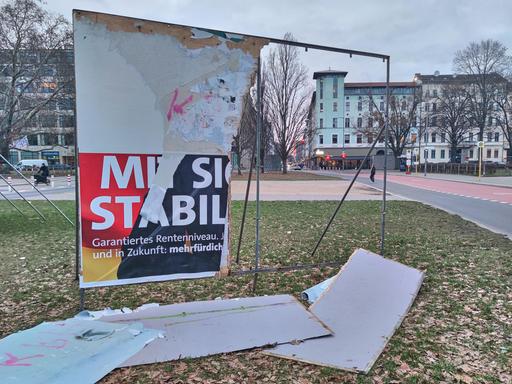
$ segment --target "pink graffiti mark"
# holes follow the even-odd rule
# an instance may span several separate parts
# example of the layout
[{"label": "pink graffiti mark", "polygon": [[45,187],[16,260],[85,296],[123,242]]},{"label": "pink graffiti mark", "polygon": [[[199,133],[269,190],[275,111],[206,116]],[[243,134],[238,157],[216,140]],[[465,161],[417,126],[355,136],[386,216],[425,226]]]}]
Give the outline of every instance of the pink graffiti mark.
[{"label": "pink graffiti mark", "polygon": [[193,96],[191,95],[186,98],[182,103],[177,103],[177,100],[179,92],[178,89],[175,89],[173,96],[168,109],[167,116],[169,122],[172,118],[174,113],[180,114],[184,114],[186,110],[183,108],[193,100]]},{"label": "pink graffiti mark", "polygon": [[21,363],[20,361],[36,358],[40,358],[45,356],[41,354],[39,354],[23,357],[18,357],[10,353],[4,353],[7,355],[8,359],[3,362],[0,363],[0,366],[30,366],[33,364],[29,363]]},{"label": "pink graffiti mark", "polygon": [[51,343],[45,342],[40,342],[36,345],[30,344],[22,344],[23,346],[30,347],[42,347],[50,349],[62,349],[67,346],[68,342],[68,340],[64,339],[55,339],[50,342]]}]

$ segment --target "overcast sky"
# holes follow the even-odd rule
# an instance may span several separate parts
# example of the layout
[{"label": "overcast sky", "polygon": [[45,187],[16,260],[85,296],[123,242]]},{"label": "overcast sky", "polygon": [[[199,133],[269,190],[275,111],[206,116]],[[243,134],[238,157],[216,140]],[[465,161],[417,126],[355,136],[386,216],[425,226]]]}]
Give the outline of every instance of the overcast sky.
[{"label": "overcast sky", "polygon": [[[60,13],[71,19],[72,8],[118,14],[160,21],[279,38],[290,31],[299,41],[364,51],[371,51],[391,55],[391,81],[410,81],[415,73],[431,74],[438,69],[442,73],[451,73],[454,51],[463,48],[470,42],[489,38],[499,40],[509,48],[509,54],[512,54],[512,0],[318,0],[150,0],[46,0],[46,8],[54,12]],[[310,50],[301,56],[311,72],[330,68],[349,72],[346,81],[381,81],[385,79],[385,66],[379,59],[347,57],[343,55],[322,53]]]}]

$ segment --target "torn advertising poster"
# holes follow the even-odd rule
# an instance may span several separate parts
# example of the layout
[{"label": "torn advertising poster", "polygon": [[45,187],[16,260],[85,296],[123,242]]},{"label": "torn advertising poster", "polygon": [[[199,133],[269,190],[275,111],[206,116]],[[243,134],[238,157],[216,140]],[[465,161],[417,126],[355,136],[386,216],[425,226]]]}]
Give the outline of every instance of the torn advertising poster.
[{"label": "torn advertising poster", "polygon": [[140,323],[116,324],[87,320],[69,319],[64,321],[42,323],[33,328],[15,333],[0,340],[0,381],[5,384],[52,383],[56,384],[81,383],[94,383],[114,369],[121,363],[144,348],[147,344],[158,338],[161,331],[146,329]]},{"label": "torn advertising poster", "polygon": [[81,269],[80,284],[82,288],[185,278],[207,277],[226,273],[229,265],[229,185],[231,172],[229,156],[233,136],[239,124],[243,96],[248,92],[256,73],[260,49],[269,42],[264,39],[85,11],[74,11],[74,28],[77,112],[77,138],[79,158],[79,205],[81,225]]}]

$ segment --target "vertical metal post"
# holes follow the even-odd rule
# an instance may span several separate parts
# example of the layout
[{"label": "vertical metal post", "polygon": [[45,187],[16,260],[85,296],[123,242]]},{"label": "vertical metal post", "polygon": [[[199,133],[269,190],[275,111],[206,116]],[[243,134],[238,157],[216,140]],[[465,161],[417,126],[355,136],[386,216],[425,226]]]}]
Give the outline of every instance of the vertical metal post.
[{"label": "vertical metal post", "polygon": [[[260,250],[259,228],[260,220],[260,166],[261,144],[262,111],[261,104],[262,106],[261,83],[261,59],[258,57],[257,70],[257,119],[256,142],[256,221],[255,244],[255,270],[258,270],[259,266]],[[254,293],[256,289],[258,274],[255,272],[253,279],[253,285],[252,289]]]},{"label": "vertical metal post", "polygon": [[85,306],[85,290],[84,288],[80,288],[79,291],[80,300],[79,298],[80,305],[80,311],[83,311]]},{"label": "vertical metal post", "polygon": [[242,240],[243,236],[245,221],[249,195],[252,176],[252,170],[254,166],[254,158],[256,150],[256,144],[255,142],[251,155],[251,160],[248,179],[245,196],[244,203],[242,218],[240,226],[240,231],[238,243],[237,248],[236,263],[239,264],[240,253]]},{"label": "vertical metal post", "polygon": [[384,154],[385,152],[384,165],[383,192],[381,214],[381,242],[380,253],[383,257],[384,254],[385,236],[385,226],[386,204],[387,177],[387,162],[388,152],[389,130],[389,114],[390,92],[389,81],[390,83],[390,59],[388,56],[386,63],[386,104],[385,127],[385,147]]}]

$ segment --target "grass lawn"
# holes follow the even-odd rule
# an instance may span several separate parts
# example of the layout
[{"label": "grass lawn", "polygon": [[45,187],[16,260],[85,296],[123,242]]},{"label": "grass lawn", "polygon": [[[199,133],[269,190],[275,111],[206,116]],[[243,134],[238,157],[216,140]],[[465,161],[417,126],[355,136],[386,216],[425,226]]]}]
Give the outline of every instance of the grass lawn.
[{"label": "grass lawn", "polygon": [[[411,310],[368,376],[355,374],[262,355],[257,351],[244,352],[115,370],[103,379],[103,383],[178,383],[193,382],[256,383],[265,382],[322,383],[335,382],[386,383],[461,382],[511,382],[512,350],[512,242],[502,236],[489,232],[459,218],[417,203],[391,201],[387,217],[386,256],[427,272],[424,284]],[[35,203],[50,219],[49,223],[41,223],[28,209],[24,209],[31,218],[23,218],[4,202],[0,203],[0,337],[47,320],[63,319],[78,312],[78,291],[74,276],[74,230],[44,203]],[[309,254],[336,202],[262,202],[262,262],[263,266],[338,260],[344,262],[356,247],[379,251],[379,202],[356,201],[345,204],[314,259]],[[149,302],[169,303],[251,295],[251,277],[229,277],[222,279],[211,279],[95,289],[86,292],[86,306],[91,309],[133,307]],[[297,295],[302,290],[334,274],[336,269],[316,270],[260,275],[257,295],[291,293]],[[252,266],[254,223],[250,219],[242,249],[242,262],[238,269]],[[237,201],[233,205],[234,239],[238,232],[242,203]],[[74,213],[73,202],[58,202],[70,216]],[[249,218],[254,216],[254,203],[249,208]],[[231,245],[236,251],[236,239]]]},{"label": "grass lawn", "polygon": [[[288,171],[285,175],[281,172],[273,171],[268,171],[260,174],[260,180],[281,180],[286,181],[309,180],[339,180],[339,177],[325,175],[315,174],[304,171]],[[247,181],[249,173],[246,169],[242,175],[238,175],[236,171],[232,173],[232,180],[240,180]],[[253,170],[252,176],[252,180],[256,180],[256,175]]]}]

